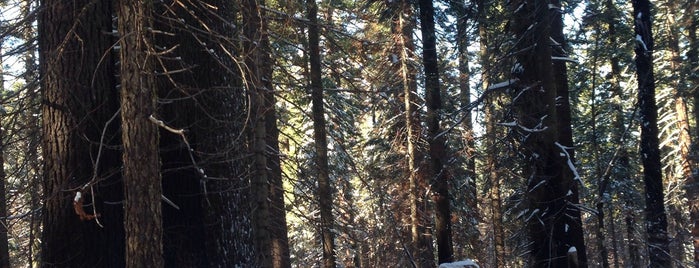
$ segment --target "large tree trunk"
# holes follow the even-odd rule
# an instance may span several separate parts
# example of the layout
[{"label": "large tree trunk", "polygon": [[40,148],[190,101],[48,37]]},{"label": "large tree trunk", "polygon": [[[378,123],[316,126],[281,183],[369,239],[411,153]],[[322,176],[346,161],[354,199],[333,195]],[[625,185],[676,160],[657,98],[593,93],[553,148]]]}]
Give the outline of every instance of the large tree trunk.
[{"label": "large tree trunk", "polygon": [[[536,267],[564,267],[569,265],[567,258],[575,252],[579,253],[578,245],[570,243],[571,219],[567,214],[570,207],[567,200],[561,197],[568,196],[574,184],[572,160],[559,138],[559,119],[556,106],[557,91],[551,63],[552,52],[550,46],[536,44],[550,44],[550,26],[534,22],[551,18],[548,1],[534,0],[511,2],[515,18],[511,27],[519,42],[516,49],[524,52],[518,54],[516,66],[513,70],[513,76],[519,81],[514,85],[513,102],[515,109],[515,117],[511,126],[521,137],[520,150],[525,157],[522,176],[527,179],[527,200],[529,207],[527,215],[531,246],[531,266]],[[580,265],[573,256],[570,261]]]},{"label": "large tree trunk", "polygon": [[310,72],[310,83],[315,149],[316,153],[315,160],[318,182],[318,188],[317,197],[320,210],[320,225],[321,237],[323,248],[323,267],[328,268],[335,267],[336,263],[335,249],[333,228],[334,222],[332,212],[333,203],[332,194],[332,187],[330,182],[328,162],[326,125],[324,109],[324,104],[320,52],[320,28],[318,24],[318,9],[315,0],[309,0],[307,3],[307,16],[309,21],[308,30],[309,50]]},{"label": "large tree trunk", "polygon": [[669,254],[669,243],[667,235],[667,220],[665,211],[659,145],[657,121],[657,107],[655,97],[655,84],[653,72],[652,52],[654,48],[652,34],[650,4],[648,0],[633,0],[633,16],[635,23],[634,29],[637,37],[637,43],[635,48],[638,85],[639,89],[639,112],[641,119],[641,143],[640,153],[643,167],[646,203],[645,213],[646,229],[648,236],[648,246],[650,265],[654,267],[671,267],[672,263]]},{"label": "large tree trunk", "polygon": [[[572,169],[575,162],[572,125],[567,68],[565,60],[555,60],[552,67],[557,95],[555,101],[556,107],[558,139],[560,144],[563,145],[568,156],[568,160],[571,166],[564,167],[564,175],[570,178],[563,178],[564,187],[568,187],[566,198],[566,210],[564,224],[568,227],[565,244],[577,248],[577,265],[580,267],[587,267],[587,256],[580,208],[579,193],[579,186],[582,186],[581,181],[566,182],[575,176]],[[569,56],[566,50],[568,49],[563,30],[562,10],[560,0],[555,0],[550,3],[555,6],[555,9],[551,9],[551,39],[555,42],[552,47],[552,56],[561,58]]]},{"label": "large tree trunk", "polygon": [[162,220],[162,208],[161,203],[162,191],[158,142],[158,128],[156,116],[156,87],[153,64],[154,49],[152,45],[152,3],[135,0],[122,0],[117,7],[118,29],[121,37],[120,44],[121,110],[123,151],[123,174],[125,203],[124,208],[124,227],[126,235],[126,267],[163,267]]},{"label": "large tree trunk", "polygon": [[423,61],[425,78],[426,102],[427,109],[426,122],[428,130],[429,158],[429,175],[436,189],[432,197],[435,204],[435,228],[437,243],[438,259],[439,263],[451,262],[453,258],[453,249],[451,237],[451,213],[449,191],[449,172],[443,167],[446,160],[446,140],[440,129],[440,118],[442,105],[440,88],[434,17],[434,8],[431,0],[420,0],[419,4],[423,47]]},{"label": "large tree trunk", "polygon": [[[118,103],[112,56],[110,50],[114,40],[108,33],[112,27],[112,6],[110,2],[82,0],[78,1],[43,1],[38,22],[42,105],[44,180],[45,205],[43,214],[42,265],[49,267],[123,267],[124,257],[122,210],[119,205],[108,204],[104,201],[117,202],[122,201],[120,179],[118,169],[121,165],[119,154],[113,147],[119,144],[118,120],[109,121],[117,113]],[[104,228],[100,228],[93,218],[95,211]],[[85,212],[82,217],[75,212]],[[91,191],[97,196],[90,196]]]},{"label": "large tree trunk", "polygon": [[263,11],[264,1],[259,4],[256,0],[243,2],[244,34],[247,37],[243,43],[243,51],[247,68],[246,77],[249,91],[252,97],[251,110],[258,116],[252,120],[254,131],[252,136],[253,142],[252,152],[255,156],[254,168],[253,191],[251,192],[258,207],[254,210],[253,225],[256,236],[260,238],[255,247],[258,258],[258,264],[271,267],[290,267],[290,260],[286,222],[279,152],[278,131],[276,123],[275,102],[272,82],[272,61],[270,57],[269,40],[267,34],[267,26]]},{"label": "large tree trunk", "polygon": [[401,83],[403,90],[403,96],[407,145],[409,190],[411,250],[415,264],[419,267],[429,267],[434,266],[433,257],[431,232],[428,231],[429,219],[427,199],[425,195],[427,187],[427,174],[425,170],[424,155],[420,144],[423,142],[419,108],[421,102],[418,93],[416,76],[417,70],[410,60],[411,56],[415,51],[414,42],[412,35],[415,27],[413,15],[413,9],[407,1],[399,1],[395,3],[397,9],[394,15],[394,26],[393,33],[398,44],[398,63],[400,71]]}]

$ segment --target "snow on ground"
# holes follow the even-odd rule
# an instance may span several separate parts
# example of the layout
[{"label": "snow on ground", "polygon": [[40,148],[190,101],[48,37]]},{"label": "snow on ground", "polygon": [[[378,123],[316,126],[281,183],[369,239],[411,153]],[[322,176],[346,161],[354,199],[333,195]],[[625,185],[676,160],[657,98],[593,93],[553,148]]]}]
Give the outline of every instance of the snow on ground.
[{"label": "snow on ground", "polygon": [[439,265],[439,268],[480,268],[480,266],[476,264],[473,260],[467,259],[466,260],[449,263],[443,263]]}]

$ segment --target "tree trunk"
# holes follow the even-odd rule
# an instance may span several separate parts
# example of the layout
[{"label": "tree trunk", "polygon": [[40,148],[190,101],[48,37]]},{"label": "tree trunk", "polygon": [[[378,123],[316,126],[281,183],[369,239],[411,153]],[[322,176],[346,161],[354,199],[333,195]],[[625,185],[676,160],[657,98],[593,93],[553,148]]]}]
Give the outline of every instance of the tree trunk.
[{"label": "tree trunk", "polygon": [[440,129],[440,120],[442,105],[440,88],[434,17],[434,8],[431,0],[420,0],[419,4],[423,50],[423,61],[425,78],[426,102],[427,109],[426,122],[428,130],[429,156],[429,172],[432,182],[436,189],[432,198],[435,204],[435,229],[439,264],[453,261],[453,247],[451,239],[451,213],[449,191],[449,172],[443,167],[446,160],[446,140]]},{"label": "tree trunk", "polygon": [[[471,250],[465,253],[466,256],[482,256],[483,252],[481,247],[480,234],[478,230],[478,226],[481,219],[478,207],[478,194],[476,180],[476,166],[475,155],[476,147],[472,121],[473,117],[471,109],[467,109],[462,120],[463,136],[465,148],[463,149],[465,153],[466,163],[465,172],[467,192],[466,192],[468,217],[473,220],[474,226],[466,226],[467,245]],[[458,17],[456,24],[457,30],[457,43],[459,66],[458,65],[459,75],[460,105],[462,109],[471,105],[470,97],[471,93],[470,88],[470,74],[468,50],[469,42],[469,19],[466,6],[468,1],[457,1],[454,5],[457,10],[456,14]]]},{"label": "tree trunk", "polygon": [[[565,244],[577,248],[577,262],[578,267],[587,267],[587,256],[580,208],[579,193],[579,187],[582,182],[578,180],[574,182],[575,175],[572,170],[574,162],[576,164],[573,138],[572,123],[567,70],[566,61],[562,60],[554,60],[552,65],[557,96],[555,100],[556,113],[558,120],[557,125],[558,139],[560,144],[564,146],[567,154],[570,166],[564,167],[565,173],[569,178],[563,178],[564,187],[569,188],[564,190],[569,194],[566,194],[566,209],[564,223],[568,226]],[[569,57],[567,52],[568,47],[564,36],[563,29],[562,9],[560,0],[555,0],[550,3],[557,8],[551,10],[551,39],[555,41],[552,47],[552,56],[557,57]]]},{"label": "tree trunk", "polygon": [[336,262],[334,236],[333,230],[334,222],[332,212],[333,203],[332,194],[332,188],[329,175],[327,144],[326,125],[324,109],[324,103],[320,51],[320,29],[318,19],[318,9],[315,0],[309,0],[307,3],[307,14],[309,22],[308,29],[311,97],[315,148],[316,154],[315,158],[318,180],[318,189],[317,196],[320,209],[320,222],[321,237],[323,248],[323,267],[327,268],[336,267]]},{"label": "tree trunk", "polygon": [[[4,124],[0,124],[0,268],[10,268],[10,261],[7,222],[8,213],[7,208],[7,199],[6,186],[7,178],[4,166],[5,162],[4,158],[5,146],[5,128]],[[0,73],[4,73],[2,51],[2,45],[4,42],[0,41]],[[5,92],[4,78],[0,78],[0,92]],[[4,115],[0,115],[0,122],[4,121]]]},{"label": "tree trunk", "polygon": [[[124,267],[123,215],[121,206],[104,203],[105,201],[116,202],[122,200],[119,168],[121,164],[118,150],[111,149],[119,144],[118,120],[111,122],[110,118],[116,115],[118,107],[114,63],[110,50],[114,39],[104,32],[112,30],[112,6],[110,2],[82,0],[78,1],[44,1],[38,17],[38,37],[42,100],[42,149],[44,162],[43,187],[45,196],[41,250],[42,265],[48,267]],[[104,228],[99,227],[96,220],[103,224]],[[84,212],[81,218],[76,212]]]},{"label": "tree trunk", "polygon": [[125,202],[124,207],[124,225],[126,236],[126,267],[163,267],[162,220],[161,200],[162,194],[158,140],[159,136],[156,115],[156,86],[152,63],[154,51],[152,45],[152,3],[133,0],[122,0],[117,7],[118,29],[120,34],[121,90],[121,107],[123,154],[123,174]]},{"label": "tree trunk", "polygon": [[655,97],[655,84],[653,72],[652,53],[654,48],[651,27],[651,19],[650,4],[648,0],[632,0],[635,25],[634,29],[637,37],[637,43],[635,48],[638,85],[639,89],[639,112],[641,119],[641,145],[640,153],[643,167],[646,202],[645,215],[646,227],[648,235],[648,246],[650,265],[654,267],[671,267],[672,263],[669,254],[669,243],[667,235],[667,220],[665,211],[659,145],[657,121],[657,107]]},{"label": "tree trunk", "polygon": [[[484,103],[485,129],[485,146],[486,150],[485,159],[485,172],[490,182],[490,186],[488,193],[490,200],[490,223],[492,227],[493,239],[492,265],[496,267],[505,267],[507,262],[505,258],[506,254],[505,233],[503,224],[501,190],[501,182],[504,176],[500,174],[502,166],[498,159],[500,155],[497,145],[500,132],[497,128],[497,124],[503,115],[499,111],[498,103],[501,96],[498,92],[493,92],[486,98]],[[489,15],[490,6],[488,2],[484,0],[477,1],[477,14],[478,32],[480,39],[480,61],[482,70],[481,81],[483,90],[486,90],[495,76],[493,46],[488,29],[487,29],[491,22]]]},{"label": "tree trunk", "polygon": [[[686,54],[687,60],[689,64],[689,74],[687,78],[690,86],[688,92],[693,95],[694,109],[693,113],[696,131],[693,135],[695,143],[692,148],[695,152],[699,150],[699,144],[695,144],[699,141],[699,73],[695,70],[699,70],[699,40],[697,40],[697,30],[699,27],[699,16],[695,15],[699,8],[699,1],[693,0],[689,4],[689,10],[685,11],[687,26],[688,50]],[[695,197],[699,196],[699,179],[695,175],[689,177],[685,184],[685,192],[689,204],[687,204],[690,216],[690,222],[692,226],[690,231],[692,238],[694,250],[693,259],[695,267],[699,267],[699,199]]]},{"label": "tree trunk", "polygon": [[526,40],[518,43],[516,50],[521,50],[517,57],[517,62],[513,70],[513,76],[519,81],[514,85],[513,98],[515,113],[513,129],[521,136],[520,150],[525,157],[522,176],[527,179],[527,199],[529,206],[527,214],[529,233],[532,240],[531,249],[531,266],[536,267],[564,267],[568,265],[567,256],[579,254],[581,250],[569,240],[571,228],[575,228],[567,214],[569,208],[568,201],[563,198],[570,195],[571,188],[578,178],[574,177],[571,157],[560,139],[558,126],[560,122],[556,106],[557,91],[551,63],[552,52],[550,46],[537,44],[550,44],[549,26],[535,23],[551,16],[548,2],[537,0],[511,2],[515,18],[511,27],[518,40]]}]

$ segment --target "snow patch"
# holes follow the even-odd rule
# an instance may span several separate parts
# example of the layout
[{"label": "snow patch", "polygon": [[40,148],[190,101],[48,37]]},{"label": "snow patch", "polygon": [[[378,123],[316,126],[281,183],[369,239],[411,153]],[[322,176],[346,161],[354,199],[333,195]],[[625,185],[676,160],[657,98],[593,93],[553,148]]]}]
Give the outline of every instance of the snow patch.
[{"label": "snow patch", "polygon": [[644,51],[648,51],[648,49],[646,45],[641,36],[637,34],[636,37],[636,41],[643,47]]},{"label": "snow patch", "polygon": [[443,263],[439,265],[439,268],[480,268],[480,266],[474,261],[470,259],[466,259],[466,260],[448,263]]}]

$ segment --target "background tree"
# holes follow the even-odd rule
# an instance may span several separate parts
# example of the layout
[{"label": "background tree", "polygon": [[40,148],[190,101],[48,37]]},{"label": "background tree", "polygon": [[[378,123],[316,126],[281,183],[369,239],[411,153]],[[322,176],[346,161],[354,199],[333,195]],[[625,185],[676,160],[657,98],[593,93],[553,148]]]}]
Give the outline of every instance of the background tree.
[{"label": "background tree", "polygon": [[320,210],[320,232],[322,241],[323,253],[323,267],[330,268],[336,266],[335,244],[333,231],[334,225],[334,219],[332,209],[333,205],[332,188],[329,173],[328,162],[326,124],[324,108],[324,91],[322,79],[320,45],[320,28],[318,22],[318,9],[315,0],[311,0],[307,2],[307,15],[309,23],[308,28],[308,43],[310,72],[309,75],[309,85],[311,93],[311,99],[313,127],[315,146],[315,161],[318,177],[318,181],[317,198]]},{"label": "background tree", "polygon": [[449,171],[444,168],[446,149],[445,139],[440,127],[440,119],[442,107],[437,56],[434,16],[434,8],[431,0],[423,0],[419,3],[423,49],[423,61],[425,77],[426,103],[427,108],[426,123],[428,129],[429,155],[429,163],[431,183],[436,189],[433,195],[435,206],[435,230],[437,243],[438,263],[452,262],[453,258],[453,247],[451,237],[451,199],[449,195]]},{"label": "background tree", "polygon": [[644,179],[646,199],[646,205],[645,214],[648,237],[648,249],[651,266],[668,267],[672,265],[669,254],[669,249],[667,233],[667,220],[665,212],[659,147],[657,121],[657,107],[655,97],[655,81],[653,72],[652,53],[654,46],[651,28],[651,20],[650,3],[646,1],[636,1],[632,1],[634,9],[632,13],[635,19],[634,30],[637,37],[637,43],[635,48],[638,85],[639,89],[639,110],[641,126],[641,147],[640,151],[644,169]]}]

